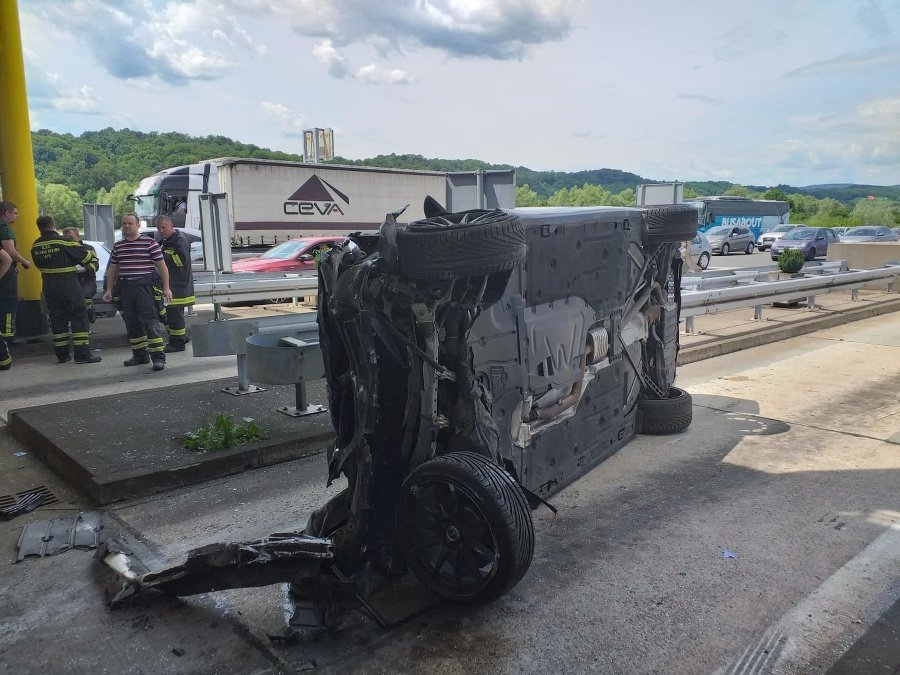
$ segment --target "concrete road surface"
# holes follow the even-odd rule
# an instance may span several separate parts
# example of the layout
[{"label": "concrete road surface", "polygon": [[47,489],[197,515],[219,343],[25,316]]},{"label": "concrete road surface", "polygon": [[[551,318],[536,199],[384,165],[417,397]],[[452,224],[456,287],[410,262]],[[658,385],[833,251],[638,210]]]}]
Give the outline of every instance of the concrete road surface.
[{"label": "concrete road surface", "polygon": [[[669,437],[641,437],[553,498],[557,516],[542,508],[534,513],[537,538],[534,562],[523,580],[504,598],[479,608],[439,606],[390,629],[381,629],[364,613],[351,613],[340,627],[317,642],[271,643],[265,634],[282,623],[282,588],[229,591],[183,599],[148,596],[129,608],[107,612],[95,562],[82,550],[0,567],[0,673],[274,673],[278,672],[365,673],[823,673],[900,597],[900,314],[895,313],[682,367],[677,382],[694,396],[694,422],[687,432]],[[246,539],[303,525],[309,510],[340,486],[324,487],[324,460],[315,457],[116,506],[110,515],[139,538],[155,564],[178,560],[189,548],[211,542]],[[0,524],[0,547],[11,560],[19,531],[28,522],[73,512],[80,500],[29,457],[12,458],[19,446],[7,435],[0,440],[0,473],[19,472],[56,489],[64,503]]]}]

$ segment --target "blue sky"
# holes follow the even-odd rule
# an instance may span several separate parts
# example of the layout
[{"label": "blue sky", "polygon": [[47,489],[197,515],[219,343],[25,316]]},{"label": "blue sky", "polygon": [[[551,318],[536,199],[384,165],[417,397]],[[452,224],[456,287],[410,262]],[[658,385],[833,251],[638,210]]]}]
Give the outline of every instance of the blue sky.
[{"label": "blue sky", "polygon": [[900,184],[900,2],[890,0],[758,0],[754,3],[554,0],[106,0],[19,0],[32,126],[76,134],[105,127],[220,135],[278,150],[301,152],[300,131],[312,127],[333,127],[337,154],[352,158],[404,152],[444,158],[474,158],[542,170],[623,169],[656,180],[724,180],[753,185],[843,183]]}]

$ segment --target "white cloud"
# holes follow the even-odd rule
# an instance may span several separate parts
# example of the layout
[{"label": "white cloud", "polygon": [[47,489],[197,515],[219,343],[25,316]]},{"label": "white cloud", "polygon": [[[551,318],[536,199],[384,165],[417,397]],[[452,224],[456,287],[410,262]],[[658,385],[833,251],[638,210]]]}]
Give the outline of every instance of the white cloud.
[{"label": "white cloud", "polygon": [[337,50],[330,39],[324,39],[315,45],[313,49],[313,54],[315,58],[327,66],[329,73],[337,79],[342,79],[350,76],[350,71],[345,59]]},{"label": "white cloud", "polygon": [[94,113],[99,111],[100,105],[100,100],[93,95],[91,87],[84,85],[75,91],[53,98],[52,101],[53,106],[56,110],[72,112],[89,113]]},{"label": "white cloud", "polygon": [[408,84],[413,81],[412,77],[407,73],[400,69],[390,69],[378,67],[376,64],[369,64],[360,68],[357,72],[355,76],[359,80],[370,83],[404,84]]},{"label": "white cloud", "polygon": [[260,110],[268,117],[274,120],[278,123],[280,130],[287,135],[294,136],[302,136],[302,132],[305,127],[305,118],[300,114],[292,111],[282,104],[269,101],[262,101],[259,106]]}]

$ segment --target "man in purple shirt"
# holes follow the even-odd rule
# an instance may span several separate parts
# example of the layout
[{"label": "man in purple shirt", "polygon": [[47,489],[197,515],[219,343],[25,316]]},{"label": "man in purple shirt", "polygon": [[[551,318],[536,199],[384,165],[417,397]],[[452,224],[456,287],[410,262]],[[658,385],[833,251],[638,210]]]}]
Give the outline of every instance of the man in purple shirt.
[{"label": "man in purple shirt", "polygon": [[166,360],[163,337],[164,333],[159,317],[159,308],[156,300],[161,284],[161,294],[167,301],[172,299],[168,273],[160,246],[152,238],[140,235],[138,218],[134,213],[124,215],[122,222],[122,239],[114,244],[107,269],[104,298],[107,303],[112,300],[114,286],[120,299],[120,307],[133,353],[133,357],[123,362],[127,366],[152,363],[153,371],[164,370]]}]

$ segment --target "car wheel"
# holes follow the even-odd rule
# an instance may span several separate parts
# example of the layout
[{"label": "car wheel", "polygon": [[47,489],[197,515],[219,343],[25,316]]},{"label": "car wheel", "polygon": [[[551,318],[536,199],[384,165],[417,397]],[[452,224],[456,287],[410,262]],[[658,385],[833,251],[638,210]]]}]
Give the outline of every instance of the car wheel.
[{"label": "car wheel", "polygon": [[751,242],[747,247],[745,251],[746,254],[749,255],[753,254],[754,250],[754,246]]},{"label": "car wheel", "polygon": [[676,243],[693,239],[697,231],[697,210],[690,206],[682,205],[673,205],[669,206],[648,208],[643,209],[647,230],[646,244],[655,244]]},{"label": "car wheel", "polygon": [[404,481],[397,504],[397,531],[400,551],[409,569],[431,591],[450,600],[471,603],[486,602],[502,595],[520,581],[530,565],[534,548],[534,528],[527,500],[521,488],[506,471],[482,456],[472,452],[453,452],[420,464]]},{"label": "car wheel", "polygon": [[766,250],[766,247],[764,246],[758,246],[757,249],[760,252],[762,252]]},{"label": "car wheel", "polygon": [[722,245],[721,251],[721,255],[726,256],[729,254],[730,249],[728,244],[727,243]]},{"label": "car wheel", "polygon": [[692,423],[692,398],[690,394],[680,388],[672,386],[669,391],[669,399],[657,399],[643,398],[639,400],[636,429],[638,433],[649,435],[661,435],[677,433],[683,431]]},{"label": "car wheel", "polygon": [[816,256],[816,250],[815,248],[811,248],[807,257],[806,260],[810,261],[815,260]]},{"label": "car wheel", "polygon": [[705,270],[708,268],[710,261],[710,257],[708,253],[704,251],[698,258],[697,262],[698,266],[701,270]]},{"label": "car wheel", "polygon": [[524,228],[517,217],[500,210],[490,211],[475,210],[436,216],[413,222],[396,232],[400,271],[407,277],[429,281],[446,281],[461,277],[483,276],[512,269],[524,258],[526,249]]}]

